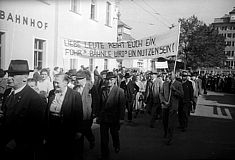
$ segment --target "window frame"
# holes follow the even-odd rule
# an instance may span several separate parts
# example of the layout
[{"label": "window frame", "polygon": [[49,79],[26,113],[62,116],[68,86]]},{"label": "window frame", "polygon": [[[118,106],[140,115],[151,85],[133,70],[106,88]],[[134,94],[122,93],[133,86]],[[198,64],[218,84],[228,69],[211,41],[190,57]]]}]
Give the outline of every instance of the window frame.
[{"label": "window frame", "polygon": [[[91,3],[90,8],[91,6],[90,11],[90,19],[92,20],[96,20],[97,18],[97,1],[95,0],[91,0]],[[92,12],[93,10],[91,9],[94,9],[94,12]],[[92,13],[93,13],[93,14],[92,15]]]},{"label": "window frame", "polygon": [[91,72],[93,71],[94,63],[94,59],[93,58],[89,58],[89,68]]},{"label": "window frame", "polygon": [[104,59],[104,70],[107,70],[108,68],[108,59]]},{"label": "window frame", "polygon": [[[34,38],[34,56],[33,54],[34,58],[34,68],[39,67],[39,68],[43,68],[43,62],[46,49],[46,40],[41,39],[37,38]],[[41,56],[41,58],[39,61],[39,57]],[[40,64],[42,65],[39,65]]]},{"label": "window frame", "polygon": [[75,13],[80,14],[80,9],[81,1],[79,0],[70,0],[70,11]]},{"label": "window frame", "polygon": [[111,3],[108,1],[106,1],[106,14],[105,25],[111,27]]}]

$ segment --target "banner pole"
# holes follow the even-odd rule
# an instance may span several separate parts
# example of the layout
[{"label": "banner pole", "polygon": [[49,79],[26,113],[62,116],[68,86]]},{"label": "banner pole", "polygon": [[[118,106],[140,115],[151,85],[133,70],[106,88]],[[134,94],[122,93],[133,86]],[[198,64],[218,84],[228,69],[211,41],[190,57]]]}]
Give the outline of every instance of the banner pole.
[{"label": "banner pole", "polygon": [[176,70],[176,66],[177,62],[178,52],[179,48],[178,50],[179,46],[180,33],[181,23],[182,22],[179,22],[178,26],[179,24],[178,33],[178,41],[177,45],[178,43],[177,49],[177,53],[175,59],[174,69],[173,71],[175,74]]},{"label": "banner pole", "polygon": [[[179,27],[178,32],[178,40],[177,53],[175,59],[175,61],[173,73],[175,74],[176,68],[177,57],[178,53],[179,42],[180,34],[180,30],[181,24],[179,21],[179,25],[178,23]],[[170,90],[169,97],[167,103],[169,104],[170,103],[171,93],[171,88]]]}]

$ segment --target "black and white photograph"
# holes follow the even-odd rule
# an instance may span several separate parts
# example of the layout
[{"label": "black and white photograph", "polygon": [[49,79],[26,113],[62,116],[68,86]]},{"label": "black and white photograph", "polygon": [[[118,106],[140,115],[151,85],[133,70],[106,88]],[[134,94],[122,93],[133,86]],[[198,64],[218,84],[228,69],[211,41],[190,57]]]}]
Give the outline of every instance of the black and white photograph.
[{"label": "black and white photograph", "polygon": [[198,159],[235,159],[235,25],[235,0],[0,0],[0,160],[133,160]]}]

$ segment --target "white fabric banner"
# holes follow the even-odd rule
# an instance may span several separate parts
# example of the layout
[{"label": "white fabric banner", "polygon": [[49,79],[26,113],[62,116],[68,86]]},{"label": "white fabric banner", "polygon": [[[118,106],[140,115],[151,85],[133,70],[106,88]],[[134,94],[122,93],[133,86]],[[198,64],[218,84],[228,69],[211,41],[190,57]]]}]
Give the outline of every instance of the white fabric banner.
[{"label": "white fabric banner", "polygon": [[63,58],[68,59],[75,59],[80,57],[89,58],[93,58],[116,59],[149,59],[161,57],[166,57],[173,56],[177,55],[178,51],[179,26],[179,24],[171,29],[167,32],[159,35],[156,35],[145,38],[139,40],[135,40],[124,42],[89,42],[70,39],[66,38],[62,38],[63,50]]}]

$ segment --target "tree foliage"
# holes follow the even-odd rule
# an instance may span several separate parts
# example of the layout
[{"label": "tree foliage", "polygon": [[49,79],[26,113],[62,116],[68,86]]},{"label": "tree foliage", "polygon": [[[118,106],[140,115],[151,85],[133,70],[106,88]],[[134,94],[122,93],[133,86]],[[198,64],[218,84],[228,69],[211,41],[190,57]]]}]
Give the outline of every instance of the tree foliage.
[{"label": "tree foliage", "polygon": [[224,54],[225,42],[225,38],[221,35],[219,35],[217,30],[215,30],[212,26],[208,26],[197,18],[196,16],[193,16],[187,19],[184,18],[179,20],[181,23],[180,45],[179,50],[179,58],[183,60],[186,66],[184,67],[190,67],[194,69],[196,69],[200,67],[220,67],[223,65],[223,61],[227,58]]}]

